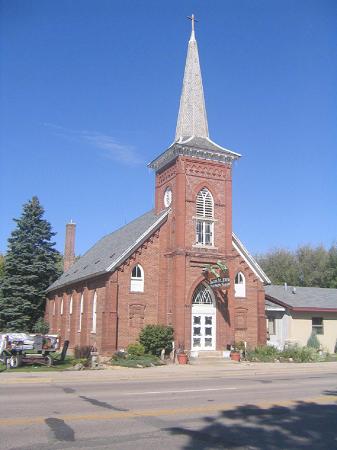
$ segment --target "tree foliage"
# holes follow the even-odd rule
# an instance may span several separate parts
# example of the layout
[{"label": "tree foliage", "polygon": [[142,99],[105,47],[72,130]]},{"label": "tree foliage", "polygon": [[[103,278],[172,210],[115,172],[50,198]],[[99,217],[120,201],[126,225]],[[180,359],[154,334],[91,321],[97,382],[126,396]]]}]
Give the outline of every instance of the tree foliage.
[{"label": "tree foliage", "polygon": [[8,241],[8,251],[5,258],[4,273],[1,283],[0,308],[0,329],[19,331],[31,331],[39,318],[43,317],[45,305],[45,290],[60,274],[58,267],[59,254],[54,247],[55,243],[50,240],[56,234],[52,232],[50,223],[43,218],[44,210],[36,196],[23,205],[23,211],[20,219],[14,219],[16,227]]},{"label": "tree foliage", "polygon": [[0,281],[3,277],[4,273],[4,268],[5,258],[3,254],[0,254]]},{"label": "tree foliage", "polygon": [[289,285],[333,288],[337,288],[337,245],[333,244],[328,251],[322,246],[313,247],[309,245],[301,246],[296,251],[291,251],[284,249],[277,249],[256,257],[258,262],[271,280],[273,284],[281,284],[286,283]]}]

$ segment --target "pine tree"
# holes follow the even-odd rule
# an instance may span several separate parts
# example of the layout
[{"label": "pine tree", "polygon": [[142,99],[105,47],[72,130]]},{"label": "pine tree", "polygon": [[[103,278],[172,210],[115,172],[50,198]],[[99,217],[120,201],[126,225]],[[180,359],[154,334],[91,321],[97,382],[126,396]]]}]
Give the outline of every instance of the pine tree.
[{"label": "pine tree", "polygon": [[17,225],[8,241],[8,251],[5,258],[4,273],[1,283],[0,308],[0,330],[23,331],[31,331],[39,318],[43,317],[45,305],[45,290],[60,274],[58,263],[60,256],[54,247],[55,243],[50,241],[56,233],[52,232],[51,225],[43,218],[44,210],[36,196],[23,205],[23,211],[20,219],[14,219]]}]

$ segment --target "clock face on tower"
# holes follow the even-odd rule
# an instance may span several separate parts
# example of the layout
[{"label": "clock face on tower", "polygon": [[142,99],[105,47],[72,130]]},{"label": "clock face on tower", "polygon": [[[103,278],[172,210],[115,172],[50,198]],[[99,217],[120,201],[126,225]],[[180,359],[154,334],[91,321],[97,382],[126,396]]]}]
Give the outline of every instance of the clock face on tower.
[{"label": "clock face on tower", "polygon": [[164,194],[164,203],[165,207],[169,207],[171,205],[172,199],[172,191],[170,187],[167,187]]}]

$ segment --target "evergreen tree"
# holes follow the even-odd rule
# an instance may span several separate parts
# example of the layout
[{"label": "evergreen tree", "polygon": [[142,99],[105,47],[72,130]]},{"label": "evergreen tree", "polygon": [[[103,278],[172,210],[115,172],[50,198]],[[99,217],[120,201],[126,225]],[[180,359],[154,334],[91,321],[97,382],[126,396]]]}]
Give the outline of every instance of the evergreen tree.
[{"label": "evergreen tree", "polygon": [[0,282],[3,277],[4,273],[4,265],[5,259],[3,254],[0,254]]},{"label": "evergreen tree", "polygon": [[59,276],[60,271],[57,266],[60,256],[54,248],[55,243],[50,240],[56,234],[51,231],[51,225],[43,218],[44,210],[36,196],[23,205],[23,213],[19,219],[14,219],[17,225],[8,241],[8,251],[5,258],[4,273],[1,283],[0,308],[0,329],[16,331],[31,331],[39,318],[43,317],[45,305],[45,289]]}]

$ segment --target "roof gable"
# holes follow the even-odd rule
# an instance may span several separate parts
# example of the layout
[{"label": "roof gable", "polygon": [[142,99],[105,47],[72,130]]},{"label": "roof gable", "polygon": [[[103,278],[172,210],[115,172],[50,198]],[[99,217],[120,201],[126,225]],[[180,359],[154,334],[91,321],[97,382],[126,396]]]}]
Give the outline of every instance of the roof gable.
[{"label": "roof gable", "polygon": [[247,249],[240,240],[233,232],[232,235],[232,240],[233,246],[235,249],[241,256],[246,262],[251,269],[260,280],[262,283],[266,284],[270,284],[271,282],[270,280],[263,270],[259,265],[255,259],[249,252]]},{"label": "roof gable", "polygon": [[46,290],[49,292],[64,286],[75,283],[79,281],[113,271],[117,267],[137,248],[156,230],[157,230],[167,217],[169,210],[168,209],[159,214],[155,214],[154,209],[148,212],[119,229],[101,239],[82,256]]}]

